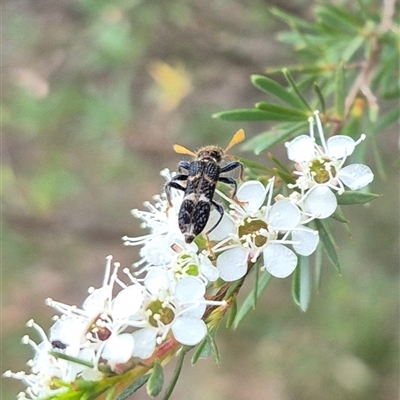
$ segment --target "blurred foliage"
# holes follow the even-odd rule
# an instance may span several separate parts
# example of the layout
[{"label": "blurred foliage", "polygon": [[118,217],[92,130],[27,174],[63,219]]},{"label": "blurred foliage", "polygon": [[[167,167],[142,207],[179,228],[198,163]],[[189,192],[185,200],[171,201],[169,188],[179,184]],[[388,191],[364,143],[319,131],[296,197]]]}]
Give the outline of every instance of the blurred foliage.
[{"label": "blurred foliage", "polygon": [[[2,217],[3,369],[24,370],[24,360],[32,355],[19,344],[23,323],[32,317],[45,326],[51,323],[42,301],[49,295],[66,302],[79,303],[87,287],[101,282],[104,257],[111,252],[127,266],[135,260],[131,250],[122,248],[119,237],[138,228],[127,212],[159,191],[163,183],[157,172],[166,165],[173,169],[178,161],[172,151],[172,143],[201,145],[207,142],[225,144],[235,128],[208,116],[217,110],[257,106],[246,114],[259,123],[242,124],[250,134],[258,129],[265,131],[245,143],[244,148],[258,153],[306,129],[305,117],[310,109],[320,108],[333,132],[357,136],[366,132],[369,149],[356,153],[359,162],[374,155],[376,169],[387,181],[374,183],[373,190],[384,197],[367,210],[359,209],[351,213],[353,243],[345,229],[335,227],[343,266],[340,280],[332,269],[322,268],[323,290],[311,302],[307,314],[300,313],[290,302],[290,282],[275,281],[257,301],[257,308],[235,334],[228,331],[218,340],[223,368],[216,368],[211,361],[201,362],[184,374],[174,398],[187,398],[191,384],[198,389],[190,392],[194,400],[214,398],[325,399],[395,399],[398,388],[398,183],[397,139],[392,127],[399,117],[398,30],[381,31],[382,1],[374,0],[359,2],[277,2],[277,9],[262,1],[207,2],[119,0],[115,1],[81,0],[70,2],[8,0],[3,6],[3,84]],[[372,54],[376,44],[380,49],[370,74],[370,90],[379,100],[375,104],[368,92],[356,95],[349,107],[343,100]],[[3,379],[2,398],[14,398],[21,384]],[[293,58],[274,39],[277,30],[286,29],[276,37],[296,50]],[[268,125],[269,121],[300,121],[304,122]],[[262,91],[262,96],[247,83],[251,73],[253,85]],[[284,74],[278,65],[288,66]],[[139,392],[135,398],[148,398]],[[244,119],[236,114],[235,121]]]}]

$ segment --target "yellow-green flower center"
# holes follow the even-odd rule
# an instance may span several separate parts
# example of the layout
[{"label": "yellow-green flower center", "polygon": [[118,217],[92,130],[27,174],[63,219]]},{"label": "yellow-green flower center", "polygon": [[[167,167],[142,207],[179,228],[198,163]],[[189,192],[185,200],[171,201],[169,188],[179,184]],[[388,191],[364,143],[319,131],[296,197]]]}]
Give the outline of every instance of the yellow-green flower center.
[{"label": "yellow-green flower center", "polygon": [[162,322],[165,326],[169,324],[174,320],[175,315],[172,309],[164,306],[161,300],[155,300],[148,305],[147,310],[149,313],[149,323],[154,327],[158,327],[158,321]]},{"label": "yellow-green flower center", "polygon": [[242,244],[245,245],[250,241],[254,243],[256,247],[263,247],[267,242],[268,238],[264,235],[261,234],[261,230],[268,231],[268,224],[261,220],[248,218],[242,222],[238,229],[238,235]]},{"label": "yellow-green flower center", "polygon": [[309,167],[312,176],[315,182],[320,184],[327,183],[331,178],[336,176],[336,171],[332,164],[331,159],[324,157],[326,158],[321,158],[315,159],[311,162]]},{"label": "yellow-green flower center", "polygon": [[184,254],[180,255],[175,265],[174,266],[174,275],[177,277],[193,276],[195,277],[199,276],[199,266],[195,263],[193,259],[190,255],[183,253]]}]

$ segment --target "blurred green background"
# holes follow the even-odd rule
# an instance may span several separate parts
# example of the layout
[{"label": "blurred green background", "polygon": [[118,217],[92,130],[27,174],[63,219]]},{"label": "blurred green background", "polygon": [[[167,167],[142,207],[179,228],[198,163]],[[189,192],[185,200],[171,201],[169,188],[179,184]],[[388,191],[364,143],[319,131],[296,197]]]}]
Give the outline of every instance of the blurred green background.
[{"label": "blurred green background", "polygon": [[[164,181],[158,173],[164,166],[174,170],[180,157],[171,150],[176,142],[193,149],[204,144],[217,143],[224,147],[238,128],[244,127],[249,137],[266,127],[260,124],[241,124],[222,122],[211,118],[211,113],[234,108],[249,108],[263,96],[250,84],[250,74],[263,72],[265,68],[296,64],[292,51],[276,41],[276,33],[285,27],[271,18],[268,9],[274,2],[236,0],[226,1],[86,0],[64,1],[36,0],[7,0],[3,3],[2,196],[2,371],[26,369],[25,363],[32,355],[30,348],[20,345],[21,336],[29,333],[24,323],[32,317],[46,329],[50,327],[53,312],[43,304],[47,296],[69,304],[80,305],[89,286],[99,286],[102,281],[106,255],[111,254],[126,267],[137,261],[137,249],[123,247],[121,236],[141,234],[139,223],[129,212],[161,191]],[[302,313],[292,301],[290,280],[274,280],[260,299],[257,310],[251,313],[237,331],[221,329],[218,340],[223,364],[216,367],[211,359],[185,368],[172,399],[215,400],[266,399],[270,400],[343,399],[383,400],[398,398],[399,360],[399,240],[398,136],[396,127],[380,135],[380,146],[387,173],[386,181],[377,176],[370,189],[383,196],[366,207],[352,206],[344,210],[350,221],[350,233],[340,225],[336,230],[343,273],[341,278],[326,261],[320,293],[313,295],[308,313]],[[315,1],[275,1],[276,6],[311,20]],[[1,399],[12,399],[24,387],[12,379],[2,379]],[[268,163],[267,155],[260,155],[257,162]],[[147,399],[143,391],[134,398]],[[275,155],[285,154],[281,145]],[[171,374],[172,364],[165,373]]]}]

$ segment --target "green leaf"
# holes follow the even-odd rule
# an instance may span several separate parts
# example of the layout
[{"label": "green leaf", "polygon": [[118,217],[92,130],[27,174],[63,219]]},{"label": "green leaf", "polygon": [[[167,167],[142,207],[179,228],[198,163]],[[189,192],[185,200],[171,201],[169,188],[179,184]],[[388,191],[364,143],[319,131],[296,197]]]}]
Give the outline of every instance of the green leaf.
[{"label": "green leaf", "polygon": [[265,102],[259,102],[255,104],[256,108],[260,110],[275,114],[280,115],[290,122],[290,120],[297,121],[303,121],[307,120],[309,116],[307,112],[303,112],[291,109],[271,103]]},{"label": "green leaf", "polygon": [[312,112],[313,110],[312,108],[301,93],[299,89],[289,71],[287,68],[283,68],[283,73],[286,79],[291,86],[294,92],[295,92],[299,99],[305,106],[308,110]]},{"label": "green leaf", "polygon": [[[266,166],[253,161],[248,159],[245,159],[241,157],[239,157],[238,161],[239,161],[246,167],[252,170],[262,171],[263,172],[271,174],[273,173],[272,169],[267,167]],[[243,150],[245,149],[243,148],[242,148]]]},{"label": "green leaf", "polygon": [[247,141],[243,147],[244,150],[254,150],[255,154],[259,154],[264,151],[269,149],[276,144],[281,142],[285,140],[289,137],[305,129],[306,126],[305,123],[294,124],[291,128],[285,128],[281,127],[278,129],[273,129],[269,131],[262,133]]},{"label": "green leaf", "polygon": [[168,400],[172,394],[180,375],[185,357],[187,353],[192,347],[190,346],[183,346],[180,351],[178,355],[178,359],[170,382],[162,398],[164,400]]},{"label": "green leaf", "polygon": [[296,26],[304,28],[312,31],[316,29],[314,24],[309,22],[302,18],[297,17],[289,13],[282,11],[282,9],[273,7],[274,8],[270,8],[270,13],[284,22],[287,23],[292,26]]},{"label": "green leaf", "polygon": [[329,229],[325,220],[315,220],[315,223],[320,236],[320,240],[328,257],[328,258],[340,275],[341,271],[339,260],[337,255],[336,248],[332,235],[330,233]]},{"label": "green leaf", "polygon": [[206,359],[210,356],[212,351],[210,337],[209,339],[209,335],[207,335],[203,340],[197,347],[192,357],[191,362],[192,365],[196,364],[199,359]]},{"label": "green leaf", "polygon": [[[234,323],[234,330],[238,327],[240,323],[248,313],[250,311],[254,308],[254,294],[255,288],[249,294],[245,300],[237,313]],[[272,279],[272,275],[265,271],[261,277],[258,281],[258,285],[256,289],[258,299],[259,297]]]},{"label": "green leaf", "polygon": [[212,351],[214,358],[214,362],[219,366],[221,362],[221,359],[219,351],[214,337],[212,336],[214,335],[209,335],[210,343]]},{"label": "green leaf", "polygon": [[261,75],[252,75],[251,80],[254,86],[255,86],[264,92],[273,96],[292,106],[296,108],[304,109],[304,104],[295,96],[285,88],[275,81],[271,79]]},{"label": "green leaf", "polygon": [[145,375],[139,378],[129,386],[128,386],[126,390],[118,396],[115,400],[124,400],[130,398],[133,393],[134,393],[142,387],[149,380],[150,376],[151,375]]},{"label": "green leaf", "polygon": [[320,290],[322,266],[322,246],[323,245],[319,244],[316,250],[315,255],[315,287],[317,291],[318,294]]},{"label": "green leaf", "polygon": [[348,221],[347,219],[341,211],[339,207],[337,207],[337,208],[333,214],[330,217],[340,222],[345,223],[349,223],[349,219]]},{"label": "green leaf", "polygon": [[326,106],[324,97],[319,86],[317,82],[314,82],[313,87],[314,90],[317,96],[320,103],[320,110],[324,115],[326,112]]},{"label": "green leaf", "polygon": [[335,87],[335,110],[337,115],[342,119],[344,116],[345,106],[346,92],[344,74],[344,70],[343,63],[340,63],[339,67],[336,72]]},{"label": "green leaf", "polygon": [[316,10],[316,13],[323,23],[331,27],[336,31],[340,32],[344,34],[357,34],[360,28],[363,26],[362,21],[354,16],[347,10],[346,11],[328,3],[324,3],[323,7]]},{"label": "green leaf", "polygon": [[237,311],[237,299],[235,295],[232,300],[232,304],[227,317],[226,326],[228,328],[231,326],[234,321],[236,317]]},{"label": "green leaf", "polygon": [[268,121],[279,121],[283,122],[290,121],[297,121],[302,120],[298,117],[289,117],[285,115],[279,113],[266,111],[257,109],[238,109],[236,110],[226,111],[213,114],[213,118],[218,118],[225,121],[238,122],[238,121],[243,122]]},{"label": "green leaf", "polygon": [[359,191],[346,191],[341,194],[342,195],[337,195],[337,201],[339,205],[348,205],[361,204],[365,204],[380,197],[380,195],[378,194],[361,192]]},{"label": "green leaf", "polygon": [[348,63],[356,52],[361,46],[364,43],[365,39],[363,36],[358,35],[348,42],[346,47],[341,54],[340,58],[343,62]]},{"label": "green leaf", "polygon": [[164,383],[164,378],[163,369],[161,365],[158,360],[157,360],[154,365],[146,386],[148,396],[155,398],[161,391]]},{"label": "green leaf", "polygon": [[292,292],[293,298],[295,302],[300,308],[303,312],[307,311],[311,297],[312,289],[312,283],[310,265],[309,261],[309,257],[299,256],[298,259],[298,264],[293,277],[292,284]]}]

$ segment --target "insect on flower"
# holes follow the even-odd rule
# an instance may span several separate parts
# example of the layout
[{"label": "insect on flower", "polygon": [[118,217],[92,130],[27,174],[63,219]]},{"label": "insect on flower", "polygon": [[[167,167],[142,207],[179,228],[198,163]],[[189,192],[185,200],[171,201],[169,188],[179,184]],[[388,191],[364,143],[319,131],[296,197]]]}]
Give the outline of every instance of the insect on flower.
[{"label": "insect on flower", "polygon": [[204,229],[208,221],[212,207],[213,205],[220,215],[219,219],[215,225],[207,231],[206,235],[216,228],[222,219],[224,211],[222,206],[213,200],[215,189],[218,181],[235,187],[231,198],[236,196],[237,184],[233,177],[221,176],[220,175],[240,167],[240,179],[242,179],[243,171],[243,165],[237,161],[232,161],[222,167],[221,164],[228,150],[235,145],[243,141],[245,137],[244,129],[239,129],[233,137],[226,149],[211,145],[200,148],[197,152],[193,152],[179,145],[174,145],[175,152],[193,156],[194,160],[190,162],[182,161],[179,164],[179,173],[172,178],[166,185],[165,189],[168,201],[171,205],[170,194],[172,188],[179,190],[184,191],[184,197],[179,211],[178,220],[179,227],[185,238],[186,243],[191,243]]}]

